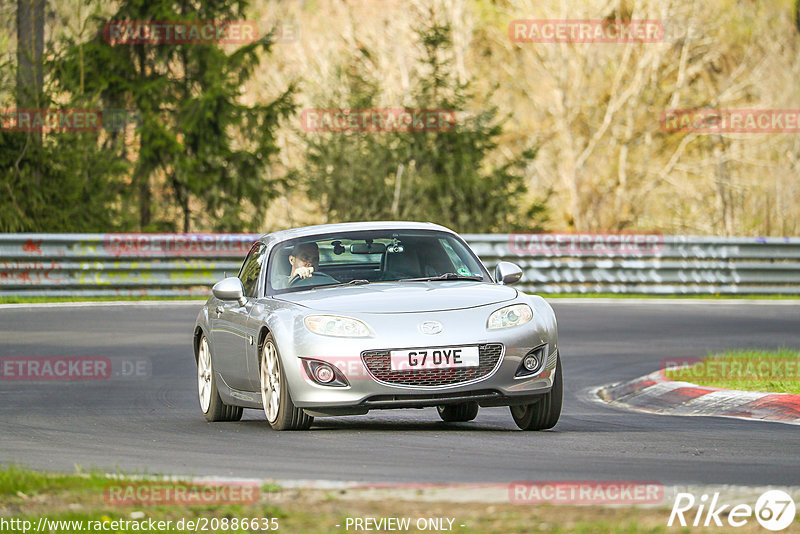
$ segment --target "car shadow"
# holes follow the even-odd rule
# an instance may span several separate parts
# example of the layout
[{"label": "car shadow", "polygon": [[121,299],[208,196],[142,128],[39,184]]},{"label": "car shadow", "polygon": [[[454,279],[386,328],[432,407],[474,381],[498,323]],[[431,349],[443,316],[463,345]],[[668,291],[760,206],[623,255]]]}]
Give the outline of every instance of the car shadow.
[{"label": "car shadow", "polygon": [[[362,415],[316,418],[308,431],[317,432],[388,431],[445,432],[516,432],[520,431],[508,415],[508,422],[489,417],[482,418],[480,414],[476,420],[462,423],[447,423],[439,420],[434,411],[430,420],[426,420],[418,417],[411,418],[407,415],[401,415],[397,417],[366,416]],[[260,425],[269,430],[269,426],[263,414],[255,412],[251,414],[246,413],[244,419],[237,425]]]},{"label": "car shadow", "polygon": [[440,421],[432,421],[428,422],[418,421],[364,421],[339,419],[335,420],[329,419],[317,419],[309,430],[314,431],[399,431],[448,432],[460,431],[479,432],[510,432],[518,429],[494,424],[486,424],[478,421],[465,423],[447,423]]}]

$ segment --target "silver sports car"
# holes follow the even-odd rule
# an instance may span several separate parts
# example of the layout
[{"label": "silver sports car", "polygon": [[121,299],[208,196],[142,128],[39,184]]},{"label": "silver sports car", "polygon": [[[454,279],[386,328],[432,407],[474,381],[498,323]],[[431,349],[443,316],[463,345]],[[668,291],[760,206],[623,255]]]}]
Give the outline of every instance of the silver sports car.
[{"label": "silver sports car", "polygon": [[251,248],[237,276],[219,281],[197,317],[194,334],[200,407],[208,421],[239,421],[244,408],[263,409],[270,425],[277,430],[308,429],[316,416],[364,414],[375,409],[436,407],[440,418],[448,423],[474,420],[480,406],[509,406],[514,422],[525,431],[552,428],[559,419],[562,401],[562,376],[554,311],[541,297],[524,294],[509,286],[520,279],[523,271],[512,263],[500,262],[492,276],[462,238],[448,228],[428,223],[382,222],[321,225],[276,232],[262,236]]}]

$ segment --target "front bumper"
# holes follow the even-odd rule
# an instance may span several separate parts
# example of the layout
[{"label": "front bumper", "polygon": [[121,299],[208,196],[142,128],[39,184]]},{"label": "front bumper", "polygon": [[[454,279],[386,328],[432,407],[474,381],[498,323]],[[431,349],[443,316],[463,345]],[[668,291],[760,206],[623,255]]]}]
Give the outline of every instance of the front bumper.
[{"label": "front bumper", "polygon": [[[417,408],[474,401],[483,406],[500,406],[531,403],[552,388],[557,355],[557,335],[548,325],[535,319],[524,326],[489,332],[485,327],[485,315],[480,313],[470,315],[441,312],[433,317],[444,324],[444,333],[436,336],[421,336],[416,329],[421,319],[419,314],[393,315],[391,325],[384,325],[373,317],[356,316],[377,331],[371,338],[331,338],[306,332],[300,336],[292,336],[291,345],[278,346],[294,404],[312,415],[331,415],[362,414],[374,409]],[[422,380],[412,384],[392,383],[378,376],[365,364],[364,353],[386,352],[389,348],[448,347],[470,345],[501,345],[502,353],[493,368],[479,377],[452,384],[436,384]],[[308,376],[302,363],[303,359],[323,361],[335,366],[347,380],[347,386],[327,386],[318,384]],[[537,347],[544,347],[545,361],[541,369],[532,375],[522,377],[516,376],[524,356]],[[432,318],[429,312],[424,319]]]},{"label": "front bumper", "polygon": [[344,358],[332,356],[314,355],[313,359],[327,362],[338,368],[347,380],[347,386],[334,387],[317,384],[306,373],[301,364],[295,365],[296,376],[289,379],[294,404],[313,415],[332,415],[363,414],[370,410],[398,408],[420,408],[473,401],[482,406],[507,406],[534,402],[541,394],[546,393],[552,388],[557,352],[545,344],[547,357],[541,370],[535,374],[523,377],[515,376],[525,355],[530,351],[530,347],[512,348],[505,350],[499,362],[486,376],[462,383],[433,386],[390,384],[376,380],[361,358]]},{"label": "front bumper", "polygon": [[467,402],[476,402],[482,407],[512,406],[536,402],[542,394],[548,392],[549,388],[540,393],[534,394],[522,394],[507,396],[496,390],[477,390],[460,393],[428,393],[392,395],[375,395],[365,399],[357,405],[348,405],[340,406],[329,404],[322,406],[311,406],[303,408],[309,415],[317,416],[358,415],[377,409],[397,409],[422,408],[455,404]]}]

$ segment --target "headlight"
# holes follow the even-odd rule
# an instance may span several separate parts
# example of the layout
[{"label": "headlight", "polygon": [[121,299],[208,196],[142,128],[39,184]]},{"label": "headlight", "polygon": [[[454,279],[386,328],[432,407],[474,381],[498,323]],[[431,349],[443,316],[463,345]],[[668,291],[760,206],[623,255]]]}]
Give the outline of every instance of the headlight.
[{"label": "headlight", "polygon": [[366,337],[370,335],[369,328],[362,322],[356,319],[338,316],[315,315],[305,317],[305,325],[312,332],[323,335],[341,337]]},{"label": "headlight", "polygon": [[518,326],[522,325],[531,321],[533,317],[533,310],[526,304],[517,304],[497,310],[490,315],[487,324],[487,329],[499,329]]}]

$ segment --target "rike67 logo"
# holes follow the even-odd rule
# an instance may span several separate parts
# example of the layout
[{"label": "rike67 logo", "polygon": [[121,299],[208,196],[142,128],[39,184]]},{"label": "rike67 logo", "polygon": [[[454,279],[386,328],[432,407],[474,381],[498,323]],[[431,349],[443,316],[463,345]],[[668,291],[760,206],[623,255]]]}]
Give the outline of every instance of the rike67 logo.
[{"label": "rike67 logo", "polygon": [[782,490],[769,490],[762,494],[757,500],[753,508],[748,504],[724,504],[720,502],[720,494],[715,492],[709,500],[709,495],[703,493],[698,500],[692,493],[678,493],[675,500],[667,525],[671,527],[677,521],[680,526],[707,527],[723,527],[725,522],[731,527],[741,527],[745,525],[754,517],[762,527],[771,531],[780,531],[788,527],[793,522],[796,512],[796,506],[791,496]]}]

